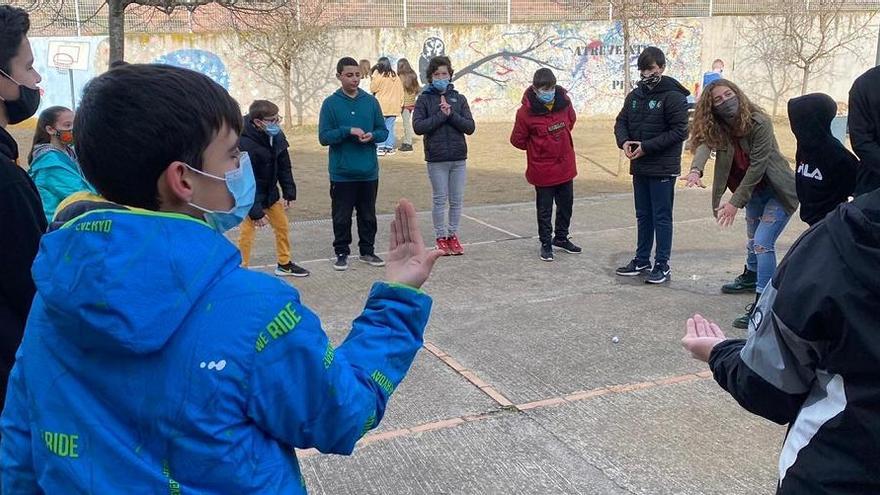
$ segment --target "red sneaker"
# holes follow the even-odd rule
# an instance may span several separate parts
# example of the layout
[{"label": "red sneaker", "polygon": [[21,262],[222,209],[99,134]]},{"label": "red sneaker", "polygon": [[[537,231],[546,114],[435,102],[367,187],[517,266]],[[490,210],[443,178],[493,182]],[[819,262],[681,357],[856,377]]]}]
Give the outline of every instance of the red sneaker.
[{"label": "red sneaker", "polygon": [[450,250],[453,255],[463,255],[464,251],[462,246],[459,241],[457,235],[452,235],[447,238],[447,242]]},{"label": "red sneaker", "polygon": [[444,252],[444,256],[448,256],[453,254],[447,239],[442,237],[436,239],[436,248]]}]

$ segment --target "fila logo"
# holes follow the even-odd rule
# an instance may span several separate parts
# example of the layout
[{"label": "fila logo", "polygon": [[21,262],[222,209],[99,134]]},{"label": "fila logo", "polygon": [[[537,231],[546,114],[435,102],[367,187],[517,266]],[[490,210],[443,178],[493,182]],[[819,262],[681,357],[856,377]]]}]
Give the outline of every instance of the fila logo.
[{"label": "fila logo", "polygon": [[802,163],[798,166],[797,173],[805,177],[817,180],[822,182],[823,178],[822,173],[818,167],[811,171],[809,169],[809,164],[805,163]]}]

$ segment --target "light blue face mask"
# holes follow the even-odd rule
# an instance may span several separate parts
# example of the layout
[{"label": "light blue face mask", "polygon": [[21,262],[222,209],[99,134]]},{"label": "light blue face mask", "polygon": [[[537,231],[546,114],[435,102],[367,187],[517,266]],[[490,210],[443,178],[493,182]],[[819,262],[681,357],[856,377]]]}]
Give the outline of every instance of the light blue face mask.
[{"label": "light blue face mask", "polygon": [[273,137],[278,135],[281,131],[279,124],[275,123],[271,123],[266,125],[265,129],[266,133]]},{"label": "light blue face mask", "polygon": [[445,92],[450,82],[450,79],[433,79],[432,86],[438,91],[442,93]]},{"label": "light blue face mask", "polygon": [[537,97],[542,103],[547,104],[555,100],[555,89],[547,91],[543,90],[536,90]]},{"label": "light blue face mask", "polygon": [[191,206],[205,213],[205,221],[219,233],[223,233],[239,225],[244,219],[254,204],[255,198],[256,185],[251,162],[247,153],[241,153],[239,167],[226,172],[223,178],[212,175],[196,169],[188,165],[187,167],[199,174],[225,182],[228,190],[234,199],[234,206],[228,211],[216,211],[207,209],[193,203],[187,203]]}]

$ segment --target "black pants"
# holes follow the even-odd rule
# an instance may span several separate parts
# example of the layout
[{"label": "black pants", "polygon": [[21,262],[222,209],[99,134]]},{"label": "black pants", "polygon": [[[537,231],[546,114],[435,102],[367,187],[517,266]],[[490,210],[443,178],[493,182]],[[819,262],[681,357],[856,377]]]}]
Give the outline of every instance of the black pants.
[{"label": "black pants", "polygon": [[336,255],[350,255],[350,245],[352,241],[351,227],[353,210],[357,210],[357,221],[360,255],[367,255],[375,254],[374,245],[377,228],[377,222],[375,208],[378,189],[378,180],[373,181],[331,182],[330,192],[334,237],[333,247]]},{"label": "black pants", "polygon": [[[569,181],[555,186],[545,187],[535,186],[538,229],[541,244],[547,244],[554,240],[562,241],[568,238],[570,222],[573,208],[573,181]],[[551,224],[554,200],[556,204],[555,235]]]}]

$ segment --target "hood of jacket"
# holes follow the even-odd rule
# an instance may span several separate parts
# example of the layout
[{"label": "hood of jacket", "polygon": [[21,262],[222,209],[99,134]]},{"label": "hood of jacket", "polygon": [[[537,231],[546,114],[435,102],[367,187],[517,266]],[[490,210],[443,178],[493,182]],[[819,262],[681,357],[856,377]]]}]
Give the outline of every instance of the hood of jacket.
[{"label": "hood of jacket", "polygon": [[788,100],[788,112],[791,129],[797,140],[798,148],[818,148],[826,146],[830,140],[838,141],[831,132],[831,123],[837,114],[837,104],[828,94],[814,93]]},{"label": "hood of jacket", "polygon": [[241,261],[237,248],[205,223],[186,215],[125,208],[109,203],[91,202],[88,210],[43,237],[32,271],[38,294],[45,305],[47,314],[58,322],[55,337],[89,352],[146,354],[161,349],[180,327],[199,299],[223,275],[235,269]]},{"label": "hood of jacket", "polygon": [[852,275],[856,278],[875,295],[880,295],[880,281],[872,267],[880,266],[880,188],[870,193],[859,196],[854,201],[836,209],[826,217],[825,224],[833,242],[843,261],[849,268]]},{"label": "hood of jacket", "polygon": [[570,106],[571,102],[565,89],[557,85],[555,89],[555,96],[553,102],[553,106],[552,110],[548,109],[546,105],[538,99],[535,89],[531,86],[525,90],[521,100],[522,104],[527,106],[531,114],[541,115],[564,110]]}]

